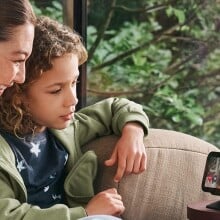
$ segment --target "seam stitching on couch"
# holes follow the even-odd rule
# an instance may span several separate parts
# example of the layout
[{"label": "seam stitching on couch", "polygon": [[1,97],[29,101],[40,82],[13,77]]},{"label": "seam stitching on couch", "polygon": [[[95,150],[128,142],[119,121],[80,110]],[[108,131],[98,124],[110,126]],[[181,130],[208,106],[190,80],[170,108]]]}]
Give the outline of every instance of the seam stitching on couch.
[{"label": "seam stitching on couch", "polygon": [[192,150],[184,148],[184,147],[183,145],[183,149],[179,148],[175,148],[161,147],[156,146],[158,147],[148,147],[148,146],[144,148],[149,149],[156,149],[167,150],[171,150],[184,151],[188,152],[197,153],[205,155],[206,155],[210,152],[207,152],[207,153],[194,150]]}]

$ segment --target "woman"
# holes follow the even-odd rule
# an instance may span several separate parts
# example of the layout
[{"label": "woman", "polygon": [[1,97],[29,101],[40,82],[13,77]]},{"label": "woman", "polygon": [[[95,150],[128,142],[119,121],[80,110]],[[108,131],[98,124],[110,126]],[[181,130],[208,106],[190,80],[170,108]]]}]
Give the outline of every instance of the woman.
[{"label": "woman", "polygon": [[1,9],[0,18],[0,97],[5,89],[13,85],[13,83],[23,83],[25,78],[25,61],[29,56],[32,50],[33,39],[34,37],[34,32],[35,16],[32,9],[30,2],[27,0],[0,0],[0,11]]}]

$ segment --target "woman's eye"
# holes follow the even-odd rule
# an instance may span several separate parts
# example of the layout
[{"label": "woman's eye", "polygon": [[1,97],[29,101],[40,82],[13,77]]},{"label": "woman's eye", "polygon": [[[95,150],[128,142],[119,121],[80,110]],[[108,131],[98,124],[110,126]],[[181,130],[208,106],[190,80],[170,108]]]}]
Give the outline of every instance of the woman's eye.
[{"label": "woman's eye", "polygon": [[16,60],[12,62],[16,63],[14,64],[18,66],[22,63],[26,61],[25,60]]},{"label": "woman's eye", "polygon": [[72,86],[76,86],[77,83],[78,85],[79,81],[78,82],[77,80],[73,82],[72,85]]}]

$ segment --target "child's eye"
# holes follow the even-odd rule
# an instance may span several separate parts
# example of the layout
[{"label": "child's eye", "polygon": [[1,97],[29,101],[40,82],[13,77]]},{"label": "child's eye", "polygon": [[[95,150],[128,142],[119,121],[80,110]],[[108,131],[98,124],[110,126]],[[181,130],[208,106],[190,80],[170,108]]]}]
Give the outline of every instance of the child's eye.
[{"label": "child's eye", "polygon": [[49,92],[52,94],[57,94],[62,91],[60,90],[62,89],[58,89],[53,91]]}]

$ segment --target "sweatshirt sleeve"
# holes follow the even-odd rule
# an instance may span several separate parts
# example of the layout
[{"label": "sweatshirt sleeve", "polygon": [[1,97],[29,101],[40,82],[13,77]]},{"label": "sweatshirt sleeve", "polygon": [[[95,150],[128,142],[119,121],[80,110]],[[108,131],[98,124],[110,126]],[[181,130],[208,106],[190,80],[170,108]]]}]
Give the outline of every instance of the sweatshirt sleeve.
[{"label": "sweatshirt sleeve", "polygon": [[[46,209],[42,209],[37,206],[33,206],[25,202],[23,203],[16,199],[15,200],[16,194],[16,190],[12,190],[11,186],[9,185],[14,184],[12,180],[11,184],[3,173],[1,169],[0,171],[0,219],[3,220],[9,220],[13,219],[20,220],[43,220],[47,219],[60,220],[60,219],[65,220],[76,220],[82,217],[85,217],[86,215],[85,209],[82,207],[69,208],[65,205],[61,204],[58,204]],[[19,188],[17,192],[20,190]]]},{"label": "sweatshirt sleeve", "polygon": [[121,135],[121,132],[125,124],[129,122],[139,122],[143,129],[146,136],[148,132],[149,121],[147,116],[143,110],[142,106],[134,102],[124,98],[109,98],[95,104],[82,109],[75,114],[75,120],[78,121],[77,131],[77,135],[80,139],[80,145],[84,144],[94,138],[106,135],[112,134]]},{"label": "sweatshirt sleeve", "polygon": [[9,220],[13,219],[20,220],[43,220],[47,219],[60,220],[60,219],[65,220],[76,220],[80,218],[85,217],[86,215],[85,209],[83,207],[69,208],[67,206],[59,204],[46,209],[40,209],[39,207],[35,206],[30,206],[30,205],[26,203],[20,204],[17,200],[9,199],[3,199],[5,200],[0,200],[0,209],[4,211],[0,211],[0,216],[1,220]]}]

